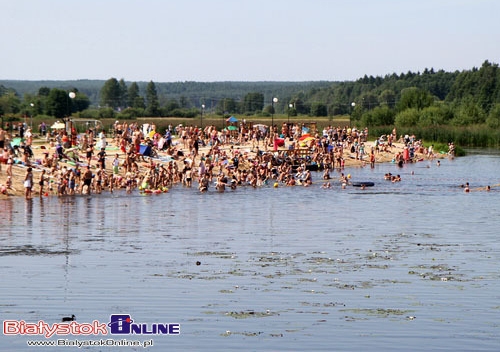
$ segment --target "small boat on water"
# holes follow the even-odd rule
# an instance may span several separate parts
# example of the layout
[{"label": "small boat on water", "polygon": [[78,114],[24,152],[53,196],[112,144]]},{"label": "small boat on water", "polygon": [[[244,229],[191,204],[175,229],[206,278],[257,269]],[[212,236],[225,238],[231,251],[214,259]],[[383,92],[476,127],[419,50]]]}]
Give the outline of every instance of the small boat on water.
[{"label": "small boat on water", "polygon": [[351,185],[355,187],[373,187],[375,185],[374,182],[368,181],[360,181],[362,182],[356,181],[358,182],[352,182]]}]

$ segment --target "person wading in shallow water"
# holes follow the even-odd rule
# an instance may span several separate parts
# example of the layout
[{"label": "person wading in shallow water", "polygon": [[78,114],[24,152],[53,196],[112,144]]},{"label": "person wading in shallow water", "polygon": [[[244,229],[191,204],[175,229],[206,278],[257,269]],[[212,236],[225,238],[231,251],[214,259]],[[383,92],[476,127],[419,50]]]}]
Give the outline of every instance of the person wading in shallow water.
[{"label": "person wading in shallow water", "polygon": [[31,199],[32,194],[33,178],[32,168],[30,167],[29,167],[25,176],[24,182],[25,192],[25,198],[27,199]]},{"label": "person wading in shallow water", "polygon": [[375,155],[373,151],[372,151],[370,155],[370,162],[371,168],[375,168]]},{"label": "person wading in shallow water", "polygon": [[[83,176],[83,183],[82,194],[86,194],[85,193],[90,195],[91,193],[92,174],[92,171],[90,170],[90,166],[87,166],[87,168]],[[85,186],[88,189],[86,190],[85,191]]]}]

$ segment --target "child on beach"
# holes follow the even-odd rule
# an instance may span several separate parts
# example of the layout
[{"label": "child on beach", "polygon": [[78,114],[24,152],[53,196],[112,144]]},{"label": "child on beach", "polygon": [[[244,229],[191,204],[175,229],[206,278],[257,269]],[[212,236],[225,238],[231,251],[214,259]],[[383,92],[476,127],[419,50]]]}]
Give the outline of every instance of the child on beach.
[{"label": "child on beach", "polygon": [[100,168],[105,169],[105,161],[106,155],[105,148],[101,148],[100,152],[97,154],[98,158],[98,164],[102,167]]},{"label": "child on beach", "polygon": [[29,167],[25,176],[24,182],[25,192],[25,198],[27,199],[31,199],[32,194],[33,178],[32,168],[30,167]]},{"label": "child on beach", "polygon": [[14,191],[14,192],[17,190],[12,187],[12,176],[7,176],[6,185],[7,189],[9,190],[9,189]]}]

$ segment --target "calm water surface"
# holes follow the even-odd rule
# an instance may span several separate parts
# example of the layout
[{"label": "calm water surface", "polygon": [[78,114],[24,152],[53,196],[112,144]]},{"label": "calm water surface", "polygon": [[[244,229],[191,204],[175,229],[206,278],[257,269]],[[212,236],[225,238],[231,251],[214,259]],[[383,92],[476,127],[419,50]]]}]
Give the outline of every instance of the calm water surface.
[{"label": "calm water surface", "polygon": [[[148,196],[124,194],[35,199],[31,203],[19,198],[1,201],[0,262],[0,313],[3,320],[56,323],[64,316],[75,314],[79,322],[109,322],[110,314],[130,314],[137,323],[180,323],[180,336],[126,336],[129,340],[154,338],[153,350],[331,350],[348,351],[371,350],[456,350],[496,351],[500,345],[500,215],[499,210],[500,188],[465,194],[459,185],[469,181],[472,188],[499,184],[500,155],[492,153],[442,161],[440,167],[427,161],[399,168],[391,164],[368,168],[345,170],[357,181],[374,181],[376,186],[362,190],[353,187],[342,191],[337,183],[332,189],[320,189],[320,179],[312,187],[240,189],[223,193],[200,194],[194,189],[176,187],[167,194]],[[31,350],[25,336],[0,336],[0,350]],[[400,173],[403,181],[395,184],[382,180],[385,172]],[[90,351],[110,350],[102,347],[86,347]],[[123,347],[114,350],[134,351],[141,348]]]}]

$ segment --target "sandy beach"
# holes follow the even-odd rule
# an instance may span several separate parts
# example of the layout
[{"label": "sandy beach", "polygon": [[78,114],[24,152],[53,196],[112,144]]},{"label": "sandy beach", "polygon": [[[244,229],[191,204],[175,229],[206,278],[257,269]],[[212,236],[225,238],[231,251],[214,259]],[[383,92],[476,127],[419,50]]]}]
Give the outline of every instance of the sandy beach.
[{"label": "sandy beach", "polygon": [[[43,168],[40,164],[45,152],[52,156],[55,152],[55,147],[54,142],[45,141],[45,139],[35,137],[31,148],[34,155],[31,159],[31,165],[33,169],[33,177],[34,183],[32,196],[35,197],[39,196],[39,189],[38,182],[40,174]],[[24,196],[25,190],[23,185],[28,166],[21,163],[15,159],[17,161],[12,168],[12,188],[7,190],[7,194],[1,194],[0,199],[15,196]],[[364,142],[365,154],[362,160],[357,160],[354,155],[347,150],[344,153],[344,168],[370,167],[370,157],[369,152],[375,144],[374,138],[368,138],[368,141]],[[403,152],[404,144],[400,143],[393,143],[392,146],[375,153],[375,164],[393,162],[396,154]],[[112,175],[112,161],[117,153],[122,163],[125,155],[116,144],[114,139],[107,137],[108,145],[106,149],[106,170],[109,175]],[[255,158],[255,149],[252,148],[251,141],[239,145],[230,144],[221,145],[220,149],[228,152],[236,150],[245,158]],[[190,157],[190,151],[183,147],[181,138],[178,136],[172,138],[172,143],[178,151],[180,151],[186,156],[175,160],[180,170],[185,159]],[[276,153],[280,151],[288,151],[291,143],[287,140],[283,146],[279,147],[277,151],[274,151],[272,146],[269,146],[266,152],[262,142],[260,144],[260,150],[264,150],[264,153]],[[151,162],[158,163],[165,165],[168,163],[157,159],[146,158],[138,162],[141,171],[146,169]],[[0,174],[0,185],[6,185],[7,176],[6,171],[7,165],[2,162]],[[199,152],[198,157],[194,160],[193,164],[195,166],[201,155],[207,155],[210,150],[210,146],[204,146],[199,148]],[[68,169],[74,167],[74,163],[66,159],[62,159],[59,163],[59,167],[67,166]],[[428,159],[423,150],[416,150],[414,159]],[[85,152],[75,147],[71,149],[78,155],[80,160],[85,160]],[[91,162],[92,170],[95,170],[95,166],[97,162],[95,155],[99,151],[95,146],[93,162]],[[48,187],[45,187],[48,193],[43,196],[54,196],[56,193],[48,191]],[[158,151],[159,158],[168,155],[162,151]],[[246,163],[242,162],[238,168],[244,168]],[[443,155],[437,154],[433,156],[438,158],[443,157]],[[218,173],[219,171],[216,166],[213,171]],[[120,169],[120,174],[123,175],[124,171]],[[104,192],[108,192],[105,188]]]}]

